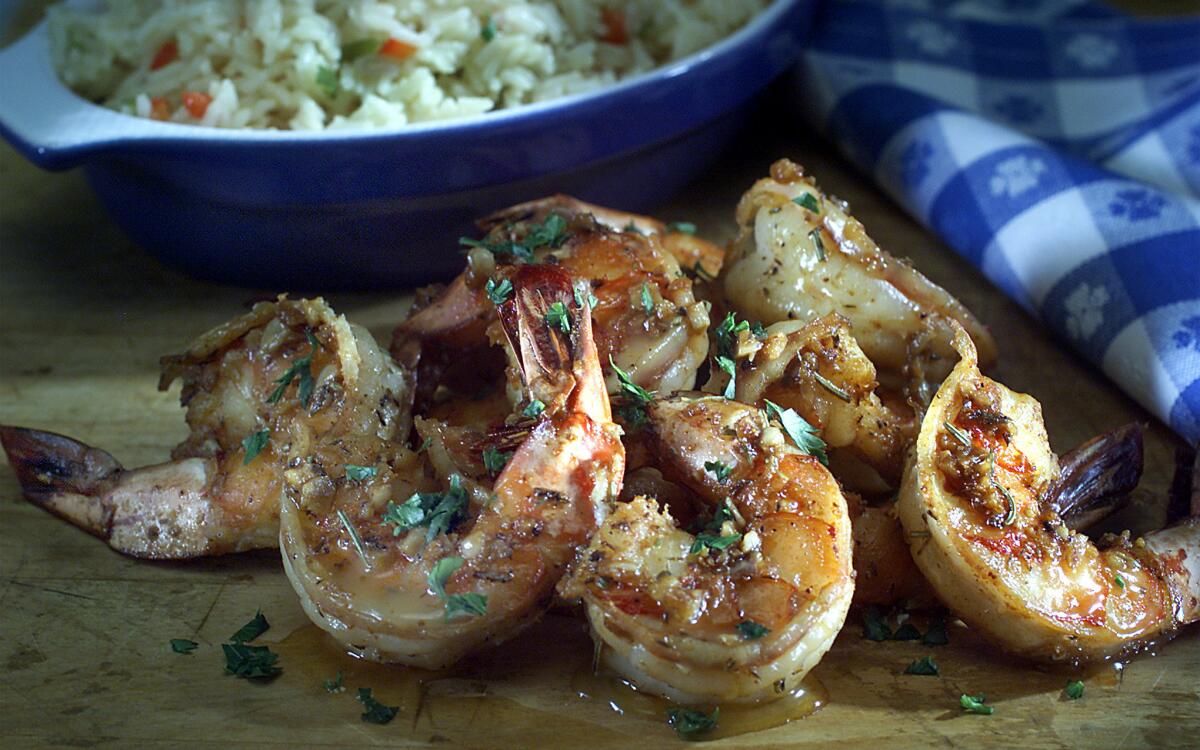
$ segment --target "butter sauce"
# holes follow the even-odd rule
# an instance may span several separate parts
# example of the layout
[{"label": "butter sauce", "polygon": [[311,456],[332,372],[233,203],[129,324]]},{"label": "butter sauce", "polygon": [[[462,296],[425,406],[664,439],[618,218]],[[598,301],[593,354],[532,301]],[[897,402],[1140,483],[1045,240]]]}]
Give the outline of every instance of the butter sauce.
[{"label": "butter sauce", "polygon": [[[550,743],[564,732],[588,732],[599,738],[674,737],[666,718],[674,703],[640,691],[602,666],[596,669],[592,644],[582,620],[554,611],[519,637],[447,670],[431,671],[374,663],[348,654],[327,634],[314,625],[303,626],[272,647],[279,652],[284,680],[306,682],[314,695],[325,696],[324,682],[341,673],[344,692],[340,697],[352,705],[337,704],[346,721],[356,721],[363,708],[352,701],[359,687],[369,687],[379,702],[400,708],[392,726],[404,728],[416,737],[468,744],[513,739],[529,744]],[[689,739],[708,740],[765,730],[808,716],[828,701],[823,687],[811,676],[787,694],[766,704],[721,704],[717,727]],[[712,706],[693,707],[707,712]]]}]

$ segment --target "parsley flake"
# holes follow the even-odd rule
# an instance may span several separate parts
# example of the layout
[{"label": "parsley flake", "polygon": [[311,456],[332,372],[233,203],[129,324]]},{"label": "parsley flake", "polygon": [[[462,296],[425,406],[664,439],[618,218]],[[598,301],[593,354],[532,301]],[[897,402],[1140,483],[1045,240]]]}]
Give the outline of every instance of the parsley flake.
[{"label": "parsley flake", "polygon": [[345,471],[346,478],[353,481],[366,481],[375,477],[377,473],[377,467],[369,467],[351,464],[345,464]]},{"label": "parsley flake", "polygon": [[728,357],[718,356],[714,360],[718,367],[730,377],[722,394],[725,399],[733,400],[736,393],[736,370],[734,361]]},{"label": "parsley flake", "polygon": [[708,549],[723,550],[729,547],[741,539],[741,534],[719,535],[706,532],[702,532],[696,536],[694,541],[689,550],[689,554],[696,554]]},{"label": "parsley flake", "polygon": [[538,418],[545,410],[545,404],[541,401],[537,399],[533,399],[522,411],[522,416],[529,418]]},{"label": "parsley flake", "polygon": [[310,331],[306,331],[306,336],[312,348],[307,356],[296,359],[283,374],[275,381],[277,386],[268,398],[266,403],[275,404],[280,400],[293,380],[298,379],[297,394],[302,406],[307,409],[314,387],[314,381],[311,369],[312,359],[320,345]]},{"label": "parsley flake", "polygon": [[428,578],[430,589],[441,599],[445,602],[445,615],[447,619],[457,614],[482,615],[486,613],[487,603],[487,597],[474,592],[450,595],[445,591],[445,584],[449,579],[464,563],[463,558],[456,556],[448,556],[438,561],[432,568]]},{"label": "parsley flake", "polygon": [[222,647],[226,660],[226,672],[244,679],[271,679],[282,673],[282,668],[275,666],[278,659],[278,655],[265,646],[250,646],[243,643],[224,643]]},{"label": "parsley flake", "polygon": [[599,301],[593,293],[590,284],[582,283],[573,289],[573,293],[576,304],[581,309],[585,307],[585,303],[590,309],[594,310],[598,306]]},{"label": "parsley flake", "polygon": [[378,53],[383,44],[384,40],[376,38],[363,38],[348,43],[342,46],[341,51],[341,58],[343,62],[352,62],[357,59],[363,57],[372,56]]},{"label": "parsley flake", "polygon": [[642,286],[640,295],[641,303],[643,309],[647,315],[651,314],[654,310],[654,301],[650,291],[649,284],[644,282]]},{"label": "parsley flake", "polygon": [[730,311],[715,330],[715,337],[717,348],[717,355],[732,358],[736,358],[739,334],[752,328],[748,321],[737,322],[734,314]]},{"label": "parsley flake", "polygon": [[964,693],[960,697],[960,707],[964,712],[985,715],[992,715],[995,709],[991,706],[984,705],[987,697],[983,694],[972,696]]},{"label": "parsley flake", "polygon": [[243,465],[247,465],[268,445],[270,434],[270,429],[263,429],[252,434],[243,440],[242,444],[245,454],[243,461]]},{"label": "parsley flake", "polygon": [[934,646],[947,645],[949,640],[944,619],[939,619],[931,623],[929,628],[922,639],[924,645]]},{"label": "parsley flake", "polygon": [[622,391],[633,398],[636,402],[642,405],[647,404],[653,400],[654,393],[633,382],[629,374],[616,365],[610,353],[609,359],[611,368],[617,374],[619,383]]},{"label": "parsley flake", "polygon": [[1114,582],[1120,589],[1124,590],[1126,587],[1126,583],[1122,576],[1118,573],[1114,575]]},{"label": "parsley flake", "polygon": [[528,262],[533,260],[532,251],[523,245],[512,241],[502,240],[493,241],[477,240],[465,236],[459,238],[459,244],[468,247],[477,247],[487,250],[497,257],[511,255],[516,259]]},{"label": "parsley flake", "polygon": [[357,700],[363,704],[364,711],[360,718],[364,722],[383,725],[388,723],[394,719],[399,710],[399,706],[387,706],[372,697],[372,688],[359,688],[357,694]]},{"label": "parsley flake", "polygon": [[828,466],[828,457],[826,451],[826,444],[820,437],[817,430],[792,409],[783,409],[767,399],[765,403],[768,415],[778,421],[787,435],[796,447],[806,454],[816,457],[821,464]]},{"label": "parsley flake", "polygon": [[694,735],[709,731],[717,726],[719,714],[719,708],[715,708],[710,714],[686,708],[672,708],[667,713],[668,722],[674,729],[679,737],[688,738]]},{"label": "parsley flake", "polygon": [[878,607],[870,606],[864,611],[863,618],[863,626],[864,638],[871,641],[880,642],[891,639],[892,635],[892,631],[885,618]]},{"label": "parsley flake", "polygon": [[758,321],[750,323],[750,331],[753,336],[760,340],[765,340],[767,337],[767,331],[764,325]]},{"label": "parsley flake", "polygon": [[513,456],[513,452],[502,452],[489,445],[482,453],[482,459],[486,470],[490,475],[494,476],[498,475]]},{"label": "parsley flake", "polygon": [[488,297],[494,305],[502,305],[509,297],[513,291],[513,286],[510,280],[506,278],[497,283],[492,279],[489,278],[485,285],[485,290]]},{"label": "parsley flake", "polygon": [[819,204],[815,196],[810,193],[806,193],[793,199],[793,203],[805,208],[810,211],[815,212],[819,212],[820,208]]},{"label": "parsley flake", "polygon": [[563,333],[569,333],[571,329],[569,312],[563,302],[554,302],[548,307],[545,317],[545,321],[550,328],[556,328]]},{"label": "parsley flake", "polygon": [[480,36],[485,43],[491,41],[496,37],[497,29],[493,18],[490,15],[485,18],[485,21],[481,29]]},{"label": "parsley flake", "polygon": [[315,80],[319,88],[324,92],[327,97],[332,98],[337,94],[339,87],[338,77],[335,69],[325,66],[320,66],[316,72]]},{"label": "parsley flake", "polygon": [[254,617],[240,628],[230,637],[230,641],[237,643],[244,643],[255,639],[267,631],[271,626],[261,611],[258,611]]},{"label": "parsley flake", "polygon": [[697,228],[695,224],[690,222],[673,222],[668,224],[666,228],[668,232],[681,233],[691,235],[695,235],[697,231]]},{"label": "parsley flake", "polygon": [[700,261],[697,260],[690,270],[692,276],[703,282],[711,282],[715,280],[716,276],[708,272],[703,266]]},{"label": "parsley flake", "polygon": [[721,461],[705,461],[704,466],[705,470],[713,474],[719,483],[725,483],[730,477],[732,469]]},{"label": "parsley flake", "polygon": [[531,251],[544,246],[557,247],[566,239],[564,232],[566,225],[566,220],[559,214],[551,213],[538,225],[534,225],[526,235],[524,242]]},{"label": "parsley flake", "polygon": [[1064,691],[1067,698],[1071,700],[1077,700],[1083,697],[1085,688],[1084,683],[1079,680],[1067,682],[1067,684]]},{"label": "parsley flake", "polygon": [[925,676],[939,676],[939,670],[938,666],[931,656],[925,656],[920,659],[912,662],[904,669],[904,674],[908,675]]},{"label": "parsley flake", "polygon": [[770,631],[768,628],[752,620],[746,620],[737,624],[736,628],[744,640],[756,640],[762,637]]},{"label": "parsley flake", "polygon": [[323,680],[323,686],[326,691],[330,693],[339,693],[344,691],[344,677],[343,672],[339,670],[334,678]]},{"label": "parsley flake", "polygon": [[430,541],[440,534],[449,532],[461,518],[467,505],[467,495],[459,475],[455,474],[450,477],[450,488],[448,492],[415,493],[402,504],[398,505],[390,500],[382,521],[394,525],[393,535],[397,536],[410,529],[422,526],[427,527],[426,542]]},{"label": "parsley flake", "polygon": [[195,651],[199,645],[197,642],[187,639],[170,639],[170,646],[173,652],[179,654],[189,654]]}]

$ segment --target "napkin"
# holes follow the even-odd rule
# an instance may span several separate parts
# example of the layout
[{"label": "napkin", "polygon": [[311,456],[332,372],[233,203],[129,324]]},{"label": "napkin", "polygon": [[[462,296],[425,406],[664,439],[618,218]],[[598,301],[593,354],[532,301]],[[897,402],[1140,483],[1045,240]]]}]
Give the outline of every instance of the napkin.
[{"label": "napkin", "polygon": [[834,0],[821,6],[808,49],[796,73],[806,115],[898,202],[1009,295],[1193,445],[1200,439],[1200,19],[1138,20],[1099,5],[1067,0],[935,0],[896,2]]}]

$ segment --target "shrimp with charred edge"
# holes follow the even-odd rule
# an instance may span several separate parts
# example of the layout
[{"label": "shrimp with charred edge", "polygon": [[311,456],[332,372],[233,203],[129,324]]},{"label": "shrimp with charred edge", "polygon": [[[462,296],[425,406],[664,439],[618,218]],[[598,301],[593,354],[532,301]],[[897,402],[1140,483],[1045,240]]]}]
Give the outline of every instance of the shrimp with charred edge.
[{"label": "shrimp with charred edge", "polygon": [[127,471],[108,453],[63,436],[17,427],[0,427],[0,437],[27,499],[101,538],[118,552],[142,558],[180,559],[278,546],[281,476],[294,458],[306,454],[314,440],[339,441],[342,461],[328,470],[333,477],[341,476],[344,464],[374,466],[394,442],[405,439],[411,428],[411,379],[375,342],[366,330],[350,324],[320,300],[281,299],[259,303],[249,312],[200,336],[183,355],[164,357],[160,389],[182,378],[181,398],[191,432],[166,463]]},{"label": "shrimp with charred edge", "polygon": [[521,362],[528,390],[546,405],[515,450],[501,459],[503,467],[486,493],[469,493],[457,474],[431,487],[423,456],[410,453],[394,473],[414,492],[406,501],[396,486],[327,480],[322,447],[287,475],[282,503],[281,542],[285,569],[310,619],[349,648],[367,658],[428,668],[446,666],[474,649],[506,639],[534,620],[552,600],[554,585],[606,515],[608,504],[620,493],[624,453],[603,384],[586,305],[576,304],[570,276],[559,267],[525,266],[512,275],[513,293],[500,310],[506,336]]},{"label": "shrimp with charred edge", "polygon": [[1038,403],[1031,397],[1013,392],[980,374],[972,339],[961,329],[954,338],[961,360],[938,391],[926,415],[903,482],[898,508],[915,561],[943,602],[963,620],[1008,651],[1035,659],[1079,661],[1115,657],[1171,636],[1179,626],[1200,619],[1200,519],[1193,518],[1131,542],[1127,534],[1102,541],[1101,547],[1067,527],[1046,495],[1061,474],[1058,460],[1049,446]]},{"label": "shrimp with charred edge", "polygon": [[655,500],[641,497],[617,505],[584,552],[578,567],[561,588],[564,596],[581,598],[606,664],[640,687],[683,703],[751,702],[775,699],[794,687],[828,650],[843,623],[854,590],[850,523],[839,485],[817,459],[787,444],[783,433],[757,408],[717,397],[691,393],[648,404],[645,431],[662,468],[708,505],[707,522],[695,533],[684,530]]}]

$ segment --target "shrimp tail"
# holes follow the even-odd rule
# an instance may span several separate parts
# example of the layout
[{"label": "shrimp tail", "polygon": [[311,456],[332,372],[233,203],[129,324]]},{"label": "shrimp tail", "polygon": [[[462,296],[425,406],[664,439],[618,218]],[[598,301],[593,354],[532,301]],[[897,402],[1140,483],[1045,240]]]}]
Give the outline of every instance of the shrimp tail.
[{"label": "shrimp tail", "polygon": [[1143,425],[1131,423],[1091,439],[1064,455],[1060,460],[1061,474],[1046,494],[1046,500],[1072,529],[1081,529],[1093,526],[1127,504],[1131,493],[1138,486],[1143,470]]},{"label": "shrimp tail", "polygon": [[107,538],[113,511],[102,502],[102,497],[124,470],[121,464],[109,453],[60,434],[13,426],[0,426],[0,440],[25,497],[30,502],[101,538]]},{"label": "shrimp tail", "polygon": [[[611,421],[611,411],[592,333],[590,307],[575,293],[574,278],[565,270],[551,264],[522,266],[513,279],[514,295],[500,307],[499,315],[507,341],[518,356],[523,378],[533,398],[540,400],[553,412],[564,409],[584,412],[595,421],[603,423]],[[564,378],[573,378],[574,383],[565,383]]]}]

